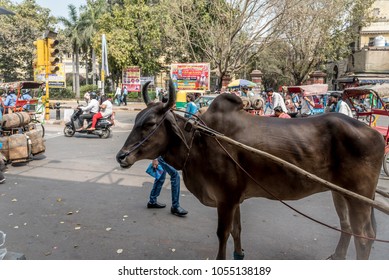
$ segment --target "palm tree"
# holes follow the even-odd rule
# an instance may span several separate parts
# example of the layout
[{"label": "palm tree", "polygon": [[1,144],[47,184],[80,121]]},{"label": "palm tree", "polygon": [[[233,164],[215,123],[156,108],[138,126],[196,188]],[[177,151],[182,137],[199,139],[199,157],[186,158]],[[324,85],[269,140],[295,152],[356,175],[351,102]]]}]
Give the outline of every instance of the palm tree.
[{"label": "palm tree", "polygon": [[97,72],[96,65],[95,50],[92,43],[93,39],[96,35],[98,30],[98,18],[102,15],[108,10],[108,6],[106,0],[88,0],[84,11],[80,17],[80,27],[82,31],[82,40],[83,46],[86,50],[86,53],[90,53],[88,51],[89,48],[91,50],[92,58],[92,76],[93,84],[96,85],[96,80]]},{"label": "palm tree", "polygon": [[77,12],[76,8],[73,4],[68,5],[69,13],[69,19],[62,17],[57,18],[59,21],[64,24],[65,28],[65,35],[70,39],[72,47],[73,74],[73,91],[75,91],[77,98],[80,98],[80,94],[79,61],[79,55],[82,38],[81,30],[80,25],[80,19]]}]

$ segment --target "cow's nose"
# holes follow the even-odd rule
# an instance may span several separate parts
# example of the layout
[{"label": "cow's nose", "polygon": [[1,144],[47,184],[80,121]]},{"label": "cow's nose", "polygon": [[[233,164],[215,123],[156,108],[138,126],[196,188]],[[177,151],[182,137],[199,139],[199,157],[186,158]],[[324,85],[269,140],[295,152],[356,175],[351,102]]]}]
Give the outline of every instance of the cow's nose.
[{"label": "cow's nose", "polygon": [[125,152],[121,151],[120,150],[116,156],[116,159],[118,163],[122,163],[125,158],[126,158],[127,154]]}]

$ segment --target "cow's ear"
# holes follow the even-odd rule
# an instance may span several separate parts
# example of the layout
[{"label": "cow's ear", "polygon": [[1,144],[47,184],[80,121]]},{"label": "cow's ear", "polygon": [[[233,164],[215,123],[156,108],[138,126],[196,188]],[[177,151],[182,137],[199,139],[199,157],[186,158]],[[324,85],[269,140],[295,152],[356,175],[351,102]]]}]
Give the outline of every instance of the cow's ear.
[{"label": "cow's ear", "polygon": [[183,134],[183,132],[180,128],[174,115],[174,113],[170,112],[169,111],[167,118],[170,124],[174,134],[178,136],[183,142],[186,146],[187,145],[187,141]]}]

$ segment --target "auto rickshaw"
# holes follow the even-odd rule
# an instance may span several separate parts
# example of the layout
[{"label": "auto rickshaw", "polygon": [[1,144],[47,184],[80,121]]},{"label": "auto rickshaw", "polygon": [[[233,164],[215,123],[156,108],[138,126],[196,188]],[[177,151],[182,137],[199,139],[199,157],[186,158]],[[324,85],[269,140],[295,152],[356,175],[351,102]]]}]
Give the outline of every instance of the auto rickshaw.
[{"label": "auto rickshaw", "polygon": [[342,98],[352,107],[352,109],[355,113],[355,118],[365,122],[368,125],[379,132],[383,137],[386,143],[385,150],[385,156],[383,160],[383,169],[387,176],[389,176],[389,111],[383,100],[384,97],[389,97],[389,84],[385,84],[378,85],[369,85],[344,89]]},{"label": "auto rickshaw", "polygon": [[36,94],[31,94],[32,98],[32,99],[28,100],[24,100],[20,97],[22,97],[22,90],[30,90],[31,92],[36,91],[41,88],[43,84],[42,82],[26,81],[17,81],[19,82],[1,83],[0,84],[0,90],[2,90],[4,94],[10,87],[14,88],[16,92],[17,98],[15,105],[13,106],[7,107],[9,106],[4,106],[7,112],[19,112],[23,111],[26,105],[31,105],[27,107],[32,111],[35,111],[35,107],[38,103],[38,99],[33,97]]}]

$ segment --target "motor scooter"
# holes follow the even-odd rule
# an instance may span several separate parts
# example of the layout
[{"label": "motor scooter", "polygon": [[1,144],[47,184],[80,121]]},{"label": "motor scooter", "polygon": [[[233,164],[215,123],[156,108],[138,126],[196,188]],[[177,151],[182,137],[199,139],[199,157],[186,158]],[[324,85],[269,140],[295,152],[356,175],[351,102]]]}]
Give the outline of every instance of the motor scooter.
[{"label": "motor scooter", "polygon": [[114,123],[114,112],[111,116],[104,118],[98,119],[97,124],[96,122],[95,130],[87,130],[87,128],[91,128],[92,120],[89,120],[87,127],[80,131],[76,131],[82,126],[79,119],[83,112],[81,108],[76,108],[71,116],[70,121],[65,124],[64,133],[65,137],[72,137],[75,133],[90,134],[98,135],[100,138],[105,139],[109,137],[111,131],[111,127]]}]

